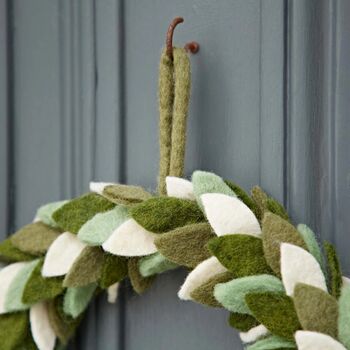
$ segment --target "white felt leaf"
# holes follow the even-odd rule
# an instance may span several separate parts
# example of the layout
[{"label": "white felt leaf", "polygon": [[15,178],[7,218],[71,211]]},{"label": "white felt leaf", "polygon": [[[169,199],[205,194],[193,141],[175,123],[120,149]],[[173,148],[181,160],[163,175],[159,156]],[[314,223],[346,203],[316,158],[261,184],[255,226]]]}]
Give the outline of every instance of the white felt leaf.
[{"label": "white felt leaf", "polygon": [[347,350],[344,346],[334,339],[328,335],[316,332],[308,331],[297,331],[295,334],[295,339],[299,350]]},{"label": "white felt leaf", "polygon": [[240,332],[239,334],[241,339],[243,343],[250,343],[254,342],[263,336],[264,336],[269,333],[265,326],[261,325],[258,325],[258,326],[251,328],[249,331],[245,332]]},{"label": "white felt leaf", "polygon": [[103,191],[106,186],[114,185],[114,183],[106,182],[90,182],[89,187],[91,192],[94,192],[101,195],[103,194]]},{"label": "white felt leaf", "polygon": [[55,333],[50,323],[48,315],[47,306],[45,302],[41,302],[34,305],[30,308],[30,322],[31,332],[34,340],[39,350],[52,350],[55,348],[55,344],[56,338]]},{"label": "white felt leaf", "polygon": [[59,276],[67,274],[76,259],[87,245],[79,240],[76,235],[69,232],[65,232],[58,236],[56,240],[52,243],[47,252],[42,270],[42,275],[45,277],[50,277]]},{"label": "white felt leaf", "polygon": [[212,257],[207,259],[202,262],[196,266],[196,268],[191,271],[188,275],[180,289],[178,293],[179,298],[185,300],[191,300],[191,292],[196,288],[202,285],[212,277],[216,275],[228,271],[224,266],[223,267],[216,257]]},{"label": "white felt leaf", "polygon": [[319,288],[327,292],[327,288],[326,281],[320,266],[316,259],[308,252],[302,248],[288,243],[281,243],[281,271],[282,279],[287,295],[293,295],[295,286],[298,283],[302,283]]},{"label": "white felt leaf", "polygon": [[237,233],[255,235],[260,235],[261,229],[258,220],[250,209],[240,200],[238,198],[222,194],[214,193],[206,193],[201,196],[202,201],[206,215],[210,224],[218,236]]},{"label": "white felt leaf", "polygon": [[7,293],[13,281],[19,272],[29,264],[26,262],[18,262],[9,265],[0,270],[0,314],[6,313],[5,309],[5,305]]},{"label": "white felt leaf", "polygon": [[166,184],[167,194],[168,196],[183,199],[195,200],[195,198],[193,190],[193,183],[185,179],[177,177],[168,176],[167,178],[166,176]]},{"label": "white felt leaf", "polygon": [[108,302],[112,304],[116,303],[118,295],[118,291],[120,283],[118,282],[117,282],[108,287],[107,292],[107,298]]},{"label": "white felt leaf", "polygon": [[154,241],[157,235],[146,230],[142,227],[133,219],[129,219],[119,226],[105,242],[102,246],[104,250],[115,255],[128,256],[142,256],[151,254],[157,251]]},{"label": "white felt leaf", "polygon": [[349,286],[350,284],[350,279],[348,277],[344,276],[342,276],[342,280],[343,286]]}]

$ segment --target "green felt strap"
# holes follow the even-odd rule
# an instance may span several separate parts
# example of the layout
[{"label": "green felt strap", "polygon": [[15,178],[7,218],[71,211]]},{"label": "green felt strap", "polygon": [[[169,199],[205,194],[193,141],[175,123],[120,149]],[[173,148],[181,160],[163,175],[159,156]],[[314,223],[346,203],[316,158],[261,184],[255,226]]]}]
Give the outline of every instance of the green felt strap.
[{"label": "green felt strap", "polygon": [[144,257],[139,260],[139,269],[140,273],[143,277],[147,277],[158,274],[177,268],[180,265],[178,265],[167,259],[162,255],[158,252],[151,255],[147,256]]}]

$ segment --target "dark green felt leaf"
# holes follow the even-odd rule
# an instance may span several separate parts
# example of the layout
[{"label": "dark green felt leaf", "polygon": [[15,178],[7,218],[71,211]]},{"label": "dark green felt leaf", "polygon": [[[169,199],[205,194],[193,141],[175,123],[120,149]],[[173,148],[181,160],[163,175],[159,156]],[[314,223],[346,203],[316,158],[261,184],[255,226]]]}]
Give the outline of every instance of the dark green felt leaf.
[{"label": "dark green felt leaf", "polygon": [[338,320],[338,304],[336,299],[326,292],[313,286],[304,284],[297,284],[294,290],[294,298],[293,296],[296,311],[300,322],[304,330],[313,331],[327,334],[334,338],[337,338],[338,332],[338,328],[337,324]]},{"label": "dark green felt leaf", "polygon": [[23,252],[14,246],[10,238],[8,238],[0,243],[0,261],[8,263],[22,261],[30,261],[36,258],[35,256]]},{"label": "dark green felt leaf", "polygon": [[216,237],[210,225],[206,223],[198,223],[184,226],[158,236],[155,240],[155,244],[159,252],[165,257],[176,264],[193,268],[203,261],[211,256],[211,255],[206,245],[210,239]]},{"label": "dark green felt leaf", "polygon": [[97,194],[93,193],[89,193],[82,196],[72,200],[65,204],[53,213],[53,218],[57,224],[62,230],[71,232],[76,234],[84,223],[91,219],[94,215],[98,213],[107,211],[115,207],[115,204],[109,201],[103,197]]},{"label": "dark green felt leaf", "polygon": [[117,282],[121,281],[127,276],[128,272],[127,262],[127,258],[113,255],[105,252],[104,259],[99,284],[102,289],[105,289]]},{"label": "dark green felt leaf", "polygon": [[324,242],[324,246],[326,253],[328,267],[329,277],[330,290],[332,295],[336,298],[338,299],[340,297],[342,284],[342,274],[339,260],[335,249],[333,245],[328,242]]},{"label": "dark green felt leaf", "polygon": [[243,332],[247,332],[248,331],[252,328],[259,325],[259,323],[253,316],[246,314],[237,313],[231,312],[229,318],[229,324],[230,326]]},{"label": "dark green felt leaf", "polygon": [[141,202],[148,199],[152,197],[152,195],[141,187],[137,186],[133,186],[120,184],[116,184],[112,185],[109,185],[104,188],[102,195],[112,202],[118,204],[122,204],[126,205]]},{"label": "dark green felt leaf", "polygon": [[154,281],[156,276],[144,277],[140,274],[138,264],[139,266],[139,262],[140,258],[136,257],[132,257],[134,258],[129,258],[128,263],[128,274],[131,284],[133,288],[136,293],[141,294],[145,292],[152,284]]},{"label": "dark green felt leaf", "polygon": [[264,293],[255,293],[247,294],[245,298],[246,302],[254,317],[262,324],[273,334],[292,340],[294,339],[294,333],[301,328],[294,306],[293,301],[290,297],[282,293],[276,293],[266,292]]},{"label": "dark green felt leaf", "polygon": [[176,228],[191,224],[197,223],[205,221],[203,214],[196,202],[190,200],[180,199],[172,197],[156,197],[148,200],[131,208],[131,215],[139,224],[147,230],[156,233],[160,233],[167,232]]},{"label": "dark green felt leaf", "polygon": [[241,234],[233,234],[231,235],[225,235],[218,237],[216,237],[209,241],[208,247],[212,254],[216,256],[223,266],[224,266],[234,274],[235,278],[254,275],[265,274],[273,274],[273,272],[265,260],[262,241],[260,238],[249,235]]}]

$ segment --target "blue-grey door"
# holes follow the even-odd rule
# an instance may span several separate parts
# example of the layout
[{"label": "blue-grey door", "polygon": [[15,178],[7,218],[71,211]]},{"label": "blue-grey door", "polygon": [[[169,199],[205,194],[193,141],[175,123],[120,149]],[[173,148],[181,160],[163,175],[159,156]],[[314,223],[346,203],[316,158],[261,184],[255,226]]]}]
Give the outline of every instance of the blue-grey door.
[{"label": "blue-grey door", "polygon": [[[122,182],[155,188],[158,164],[157,66],[167,27],[173,17],[182,15],[186,21],[175,31],[175,44],[181,45],[194,39],[200,43],[200,52],[192,57],[193,77],[186,173],[190,174],[195,169],[209,170],[234,180],[246,188],[259,184],[286,205],[295,223],[302,221],[314,228],[322,238],[336,243],[345,274],[350,274],[350,217],[348,213],[350,205],[350,44],[350,2],[345,0],[224,0],[0,0],[0,237],[4,236],[32,219],[36,208],[43,203],[77,195],[87,190],[90,179]],[[176,293],[185,276],[184,270],[162,275],[144,296],[138,297],[126,287],[121,294],[120,302],[115,306],[108,305],[103,296],[93,305],[72,347],[76,349],[121,350],[181,349],[185,350],[242,349],[237,333],[227,325],[227,313],[178,300]]]}]

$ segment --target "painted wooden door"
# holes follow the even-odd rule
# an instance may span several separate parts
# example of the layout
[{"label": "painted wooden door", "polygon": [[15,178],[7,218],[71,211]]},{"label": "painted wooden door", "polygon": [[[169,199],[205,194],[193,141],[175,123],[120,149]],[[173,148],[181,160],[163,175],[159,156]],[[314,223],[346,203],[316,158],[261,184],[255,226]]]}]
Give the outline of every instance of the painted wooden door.
[{"label": "painted wooden door", "polygon": [[[155,188],[158,162],[157,65],[167,26],[174,16],[183,16],[186,22],[175,31],[175,44],[197,39],[201,46],[200,52],[192,58],[193,78],[186,173],[190,174],[195,169],[209,170],[233,179],[247,189],[258,183],[286,205],[296,223],[302,221],[312,226],[322,237],[335,243],[339,251],[345,274],[350,274],[349,236],[350,174],[349,138],[350,128],[350,45],[349,2],[345,0],[149,0],[0,0],[0,232],[1,238],[32,219],[36,208],[42,203],[74,196],[86,191],[89,180],[109,180]],[[107,305],[103,296],[93,305],[72,346],[76,349],[120,350],[177,349],[242,349],[237,333],[227,326],[227,313],[178,300],[176,293],[185,276],[184,270],[161,275],[154,286],[142,297],[135,296],[126,285],[116,306]]]}]

